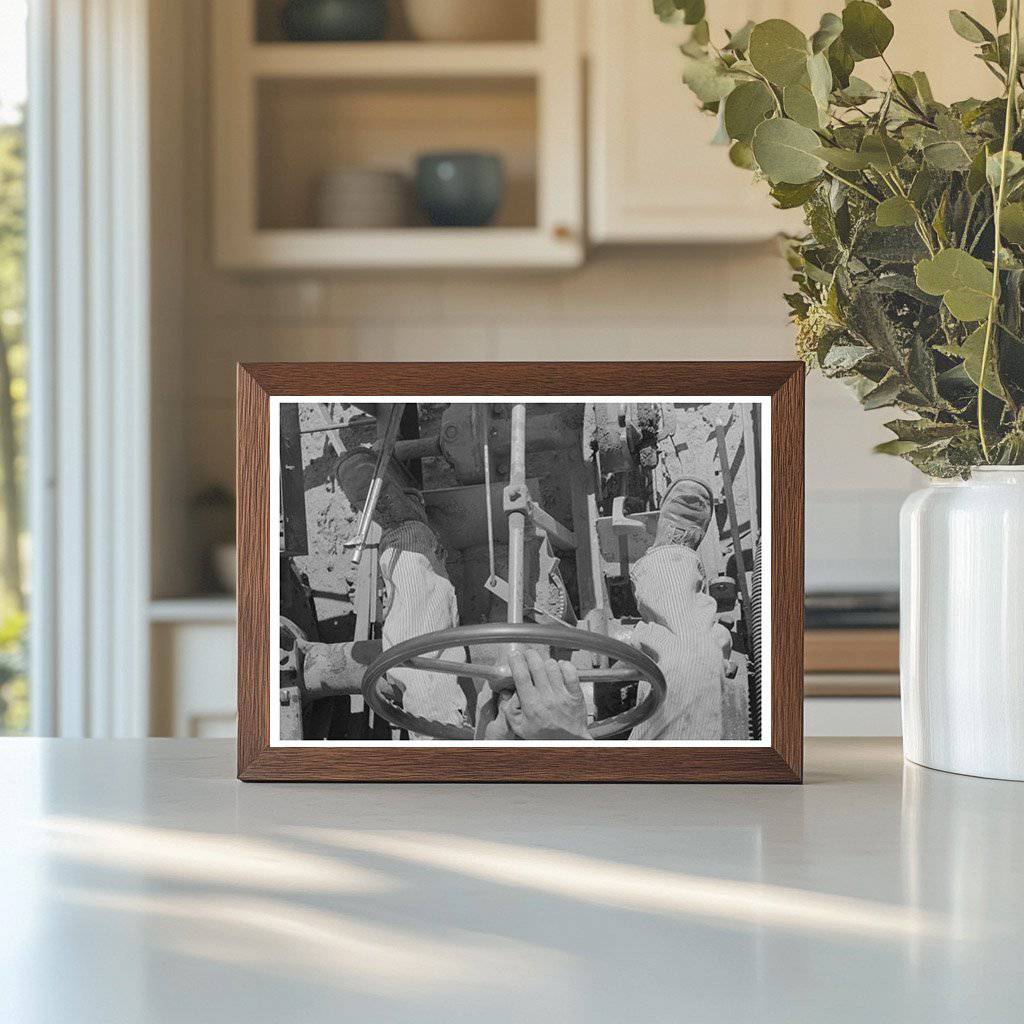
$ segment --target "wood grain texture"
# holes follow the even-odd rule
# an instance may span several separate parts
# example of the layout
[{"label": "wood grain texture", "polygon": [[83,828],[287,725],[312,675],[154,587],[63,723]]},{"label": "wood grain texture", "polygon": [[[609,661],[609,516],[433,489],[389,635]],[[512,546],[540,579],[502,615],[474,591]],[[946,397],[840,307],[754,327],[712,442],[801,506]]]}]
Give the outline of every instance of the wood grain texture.
[{"label": "wood grain texture", "polygon": [[[238,778],[248,781],[753,782],[800,782],[802,777],[804,368],[800,362],[651,362],[627,363],[305,363],[243,364],[238,367],[237,512],[239,564],[238,605]],[[512,747],[415,747],[398,743],[389,747],[269,747],[270,694],[269,495],[269,396],[330,396],[346,394],[400,395],[628,395],[637,397],[675,395],[771,396],[772,417],[772,600],[771,747],[562,747],[527,745]]]},{"label": "wood grain texture", "polygon": [[807,631],[805,639],[805,671],[815,673],[883,673],[896,674],[899,670],[899,629],[814,629]]},{"label": "wood grain texture", "polygon": [[900,694],[899,674],[879,673],[816,673],[806,672],[804,679],[805,697],[832,698],[838,697],[857,698],[898,698]]}]

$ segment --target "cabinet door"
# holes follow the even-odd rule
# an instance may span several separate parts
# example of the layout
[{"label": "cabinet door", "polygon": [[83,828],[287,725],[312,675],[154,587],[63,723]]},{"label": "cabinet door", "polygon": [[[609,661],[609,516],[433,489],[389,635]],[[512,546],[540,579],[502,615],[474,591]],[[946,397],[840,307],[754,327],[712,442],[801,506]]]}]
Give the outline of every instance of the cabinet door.
[{"label": "cabinet door", "polygon": [[[689,90],[682,83],[678,44],[686,38],[689,28],[662,24],[654,15],[649,0],[590,0],[590,108],[589,112],[590,236],[594,242],[691,242],[759,239],[784,230],[797,230],[802,222],[798,211],[783,213],[771,207],[764,183],[754,184],[749,173],[730,165],[725,148],[709,145],[716,128],[714,119],[700,112]],[[972,45],[954,35],[944,6],[902,2],[886,10],[897,31],[887,55],[895,68],[927,71],[936,97],[946,103],[972,95],[983,98],[998,94],[998,83],[974,56]],[[725,27],[738,28],[748,19],[786,18],[810,34],[824,10],[840,11],[843,4],[806,0],[737,0],[709,5],[715,34]],[[992,10],[989,0],[967,0],[957,5],[991,26]],[[877,83],[888,77],[880,61],[859,65],[858,74]]]},{"label": "cabinet door", "polygon": [[[661,24],[647,0],[590,0],[589,165],[590,235],[594,242],[697,242],[759,239],[800,226],[799,211],[783,213],[771,206],[765,183],[753,183],[751,173],[732,166],[725,147],[709,145],[716,129],[715,119],[699,111],[695,100],[681,80],[679,45],[689,35],[688,27]],[[788,18],[808,32],[817,26],[821,5],[804,0],[739,0],[710,8],[716,34],[724,27],[739,28],[747,19]]]}]

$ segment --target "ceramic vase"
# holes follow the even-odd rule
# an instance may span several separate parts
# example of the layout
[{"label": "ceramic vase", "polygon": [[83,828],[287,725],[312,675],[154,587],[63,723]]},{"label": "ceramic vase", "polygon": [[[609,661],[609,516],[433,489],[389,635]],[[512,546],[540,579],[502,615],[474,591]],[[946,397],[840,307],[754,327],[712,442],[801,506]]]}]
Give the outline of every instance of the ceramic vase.
[{"label": "ceramic vase", "polygon": [[1024,781],[1024,467],[977,467],[969,480],[937,481],[909,496],[901,511],[901,592],[900,667],[904,752],[909,760],[928,767],[963,774]]}]

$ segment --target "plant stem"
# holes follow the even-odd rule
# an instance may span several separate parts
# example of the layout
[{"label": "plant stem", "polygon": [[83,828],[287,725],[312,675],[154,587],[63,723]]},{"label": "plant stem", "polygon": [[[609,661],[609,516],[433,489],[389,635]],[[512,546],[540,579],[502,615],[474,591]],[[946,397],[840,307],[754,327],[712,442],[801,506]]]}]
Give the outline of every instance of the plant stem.
[{"label": "plant stem", "polygon": [[1024,344],[1024,337],[1011,329],[1000,319],[996,322],[998,327],[1017,341],[1022,344]]},{"label": "plant stem", "polygon": [[999,181],[994,210],[994,245],[992,287],[978,382],[977,416],[980,440],[985,461],[991,464],[991,457],[984,422],[984,388],[994,326],[997,319],[1001,246],[1001,215],[1005,197],[1007,162],[1012,133],[1012,126],[1016,110],[1016,90],[1018,81],[1019,49],[1019,24],[1020,0],[1011,0],[1009,14],[1010,53],[1006,100],[1006,109],[1000,165]]},{"label": "plant stem", "polygon": [[990,214],[985,216],[973,240],[968,248],[968,252],[973,253],[986,229],[992,219],[992,215]]},{"label": "plant stem", "polygon": [[780,117],[784,117],[784,111],[780,100],[773,87],[766,77],[755,71],[754,76],[763,83],[768,90],[774,103],[777,115]]},{"label": "plant stem", "polygon": [[826,167],[823,169],[823,173],[837,181],[853,189],[863,195],[876,205],[879,201],[878,197],[872,194],[862,187],[853,182],[839,176],[835,174]]},{"label": "plant stem", "polygon": [[[906,106],[920,117],[927,119],[927,114],[921,108],[914,98],[905,92],[896,80],[895,76],[895,72],[883,54],[879,55],[890,74],[890,84],[896,91],[904,102]],[[930,126],[932,122],[926,121],[924,122]]]},{"label": "plant stem", "polygon": [[[932,257],[936,254],[929,226],[916,206],[912,203],[916,222],[915,227],[918,234]],[[889,159],[891,174],[886,176],[882,171],[877,172],[883,183],[889,186],[895,195],[907,200],[908,196],[900,180],[898,172]]]}]

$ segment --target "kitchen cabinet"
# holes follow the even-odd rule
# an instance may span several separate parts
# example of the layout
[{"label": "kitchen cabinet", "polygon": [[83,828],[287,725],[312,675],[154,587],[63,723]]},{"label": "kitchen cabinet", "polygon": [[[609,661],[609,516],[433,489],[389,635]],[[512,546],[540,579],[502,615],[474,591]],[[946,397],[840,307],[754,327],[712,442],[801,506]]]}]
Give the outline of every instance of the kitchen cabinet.
[{"label": "kitchen cabinet", "polygon": [[[730,164],[725,147],[709,145],[716,130],[715,119],[701,112],[682,80],[678,45],[688,37],[689,27],[660,23],[647,2],[592,0],[589,12],[589,99],[588,122],[589,223],[591,240],[597,243],[630,242],[720,242],[764,239],[800,224],[799,211],[782,214],[771,206],[765,183],[754,183],[750,173]],[[711,8],[711,15],[734,29],[749,20],[783,17],[803,25],[817,24],[819,4],[781,0],[744,0]]]},{"label": "kitchen cabinet", "polygon": [[[533,0],[533,38],[477,42],[441,42],[413,40],[399,22],[394,36],[372,42],[295,42],[283,38],[275,0],[218,0],[211,8],[214,255],[218,266],[233,269],[283,269],[373,267],[553,267],[577,265],[583,258],[582,87],[578,0]],[[418,154],[460,150],[494,152],[502,158],[507,185],[494,223],[484,227],[432,227],[410,201],[401,226],[326,227],[317,217],[315,195],[327,177],[340,170],[404,174],[408,193]]]},{"label": "kitchen cabinet", "polygon": [[155,600],[150,606],[151,638],[151,714],[150,731],[152,735],[197,738],[234,737],[236,717],[236,647],[235,602],[231,597]]},{"label": "kitchen cabinet", "polygon": [[[692,95],[682,83],[678,45],[687,38],[689,27],[661,24],[645,0],[590,0],[588,11],[589,43],[588,177],[589,235],[594,243],[662,242],[693,243],[759,240],[802,227],[801,211],[776,211],[769,201],[766,184],[753,182],[751,174],[730,164],[725,148],[709,145],[717,127],[713,118],[699,111]],[[928,71],[936,98],[946,101],[969,96],[990,97],[999,85],[973,56],[971,45],[955,36],[943,8],[904,2],[886,10],[897,30],[888,56],[894,67]],[[709,5],[714,32],[773,17],[788,19],[808,34],[816,28],[822,11],[843,7],[805,0],[739,0]],[[973,0],[960,6],[988,24],[993,16],[988,0]],[[870,79],[886,74],[883,66],[858,65],[858,75]]]}]

